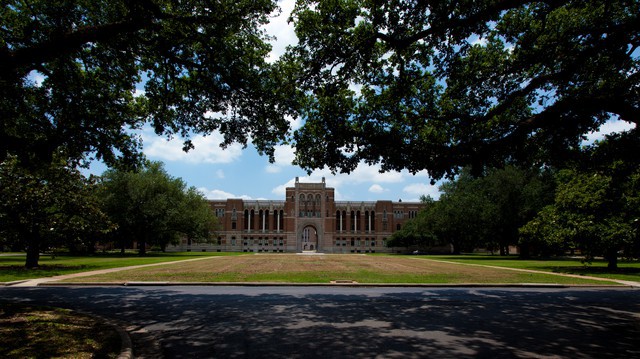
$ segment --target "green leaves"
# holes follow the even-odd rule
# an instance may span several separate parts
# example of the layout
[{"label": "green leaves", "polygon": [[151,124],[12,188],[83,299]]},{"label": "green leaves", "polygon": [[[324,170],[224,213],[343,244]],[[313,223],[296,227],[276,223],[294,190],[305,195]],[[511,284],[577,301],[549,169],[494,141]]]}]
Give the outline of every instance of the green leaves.
[{"label": "green leaves", "polygon": [[145,250],[145,244],[165,246],[184,237],[196,240],[208,240],[215,227],[215,218],[205,198],[194,188],[187,188],[182,179],[169,176],[160,162],[146,162],[144,167],[138,172],[132,172],[117,170],[109,170],[102,176],[100,186],[100,196],[104,210],[118,227],[114,238],[120,240],[128,239],[141,243],[140,249],[143,254]]},{"label": "green leaves", "polygon": [[[179,134],[187,140],[194,133],[208,134],[219,129],[225,137],[224,145],[254,139],[259,151],[271,153],[274,145],[285,139],[289,127],[284,115],[291,112],[290,106],[281,106],[277,89],[280,83],[273,67],[264,61],[271,49],[260,26],[267,22],[267,17],[276,7],[275,1],[202,1],[176,2],[160,0],[135,2],[116,0],[53,2],[48,1],[10,2],[0,13],[4,29],[0,34],[1,52],[0,108],[4,122],[0,130],[0,159],[16,154],[24,162],[50,162],[52,153],[62,150],[73,163],[81,163],[83,159],[99,158],[111,166],[122,160],[132,165],[140,161],[138,140],[128,133],[150,121],[157,133],[168,136]],[[29,80],[32,75],[38,78],[37,84]]]},{"label": "green leaves", "polygon": [[[303,142],[296,146],[299,165],[309,170],[326,166],[336,171],[351,171],[354,162],[380,163],[383,170],[427,170],[432,177],[454,176],[461,167],[472,166],[477,172],[515,160],[524,164],[559,164],[569,160],[585,134],[597,128],[614,114],[627,122],[637,122],[639,111],[638,17],[640,5],[637,1],[535,2],[526,1],[422,2],[399,1],[300,1],[292,16],[300,43],[290,50],[290,59],[302,65],[301,75],[297,80],[311,100],[305,101],[301,115],[314,128],[314,118],[341,118],[339,126],[326,126],[327,135],[314,143]],[[345,127],[351,129],[337,148],[350,141],[352,150],[320,160],[316,154],[332,138],[338,138]],[[356,104],[348,111],[321,104],[327,101]],[[336,89],[351,89],[352,93]]]}]

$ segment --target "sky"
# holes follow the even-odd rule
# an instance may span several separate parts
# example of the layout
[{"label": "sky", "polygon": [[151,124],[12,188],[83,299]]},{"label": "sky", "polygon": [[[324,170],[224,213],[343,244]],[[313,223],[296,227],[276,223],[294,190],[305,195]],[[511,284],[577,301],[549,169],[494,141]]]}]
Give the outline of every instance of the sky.
[{"label": "sky", "polygon": [[[209,199],[221,199],[234,198],[283,200],[285,196],[285,188],[294,186],[296,176],[302,182],[320,182],[324,176],[328,187],[335,188],[336,199],[343,201],[363,201],[386,200],[418,201],[422,195],[429,195],[435,199],[439,198],[438,184],[430,185],[431,180],[425,171],[412,175],[408,171],[379,173],[380,166],[370,166],[362,163],[350,174],[331,174],[329,170],[317,170],[309,175],[299,167],[291,165],[295,153],[290,146],[280,146],[276,148],[274,164],[270,164],[267,157],[259,155],[250,144],[245,150],[237,143],[223,150],[217,145],[223,140],[219,132],[205,137],[197,135],[192,138],[195,148],[187,153],[182,151],[182,139],[177,136],[171,141],[157,135],[149,128],[144,128],[141,133],[144,145],[143,150],[148,159],[163,162],[169,175],[183,179],[187,185],[196,187]],[[292,27],[287,21],[295,0],[285,0],[280,2],[281,14],[271,19],[270,24],[265,27],[267,33],[276,37],[269,60],[274,61],[284,52],[287,45],[294,44],[297,40]],[[629,129],[633,126],[623,121],[612,121],[602,126],[601,131],[589,135],[587,141],[591,142],[602,137],[604,133],[618,132]],[[93,163],[88,173],[101,174],[106,168],[101,163]],[[300,126],[300,121],[291,121],[294,130]]]}]

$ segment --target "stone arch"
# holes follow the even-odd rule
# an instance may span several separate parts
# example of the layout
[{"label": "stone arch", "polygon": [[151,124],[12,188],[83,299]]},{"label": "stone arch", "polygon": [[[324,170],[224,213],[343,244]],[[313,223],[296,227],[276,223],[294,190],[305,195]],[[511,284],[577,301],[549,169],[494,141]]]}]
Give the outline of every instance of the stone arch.
[{"label": "stone arch", "polygon": [[311,224],[307,224],[302,227],[302,230],[300,236],[301,251],[317,251],[318,249],[319,237],[318,230],[315,225]]}]

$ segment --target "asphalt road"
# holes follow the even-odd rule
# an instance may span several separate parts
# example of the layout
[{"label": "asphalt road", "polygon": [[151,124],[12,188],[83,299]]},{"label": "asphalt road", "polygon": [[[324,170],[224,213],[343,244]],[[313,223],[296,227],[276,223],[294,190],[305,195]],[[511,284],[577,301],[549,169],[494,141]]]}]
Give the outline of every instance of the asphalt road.
[{"label": "asphalt road", "polygon": [[[91,313],[131,325],[130,331],[151,334],[161,346],[160,350],[166,358],[466,358],[640,358],[640,289],[524,288],[403,288],[301,287],[36,287],[28,288],[0,287],[0,301],[19,301],[63,307]],[[134,352],[145,354],[143,334],[134,334]]]}]

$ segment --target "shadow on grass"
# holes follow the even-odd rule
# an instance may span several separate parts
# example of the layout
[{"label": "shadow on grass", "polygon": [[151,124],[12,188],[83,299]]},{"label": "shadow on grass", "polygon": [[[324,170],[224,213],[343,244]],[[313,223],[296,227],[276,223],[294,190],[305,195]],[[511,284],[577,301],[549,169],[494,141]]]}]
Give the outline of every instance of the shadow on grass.
[{"label": "shadow on grass", "polygon": [[0,303],[0,356],[4,358],[23,358],[27,357],[40,358],[60,357],[69,358],[83,357],[100,358],[115,358],[120,351],[120,337],[113,327],[101,323],[97,319],[65,310],[52,308],[11,303]]},{"label": "shadow on grass", "polygon": [[93,266],[79,265],[41,265],[41,266],[29,269],[23,266],[17,265],[10,265],[6,266],[0,266],[0,271],[3,276],[13,276],[21,278],[34,277],[48,277],[73,273],[80,271],[90,270]]}]

